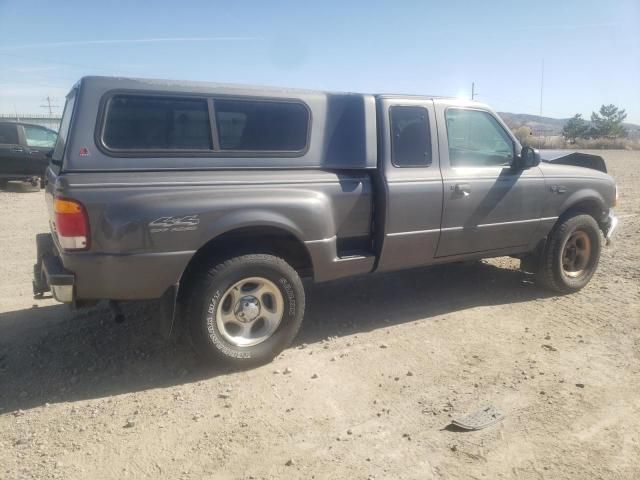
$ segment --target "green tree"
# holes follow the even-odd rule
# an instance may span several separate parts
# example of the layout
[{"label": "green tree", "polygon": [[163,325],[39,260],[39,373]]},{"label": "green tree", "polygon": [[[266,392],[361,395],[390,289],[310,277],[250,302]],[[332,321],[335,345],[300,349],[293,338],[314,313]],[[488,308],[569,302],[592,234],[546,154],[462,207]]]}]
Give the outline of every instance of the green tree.
[{"label": "green tree", "polygon": [[581,114],[576,114],[570,119],[569,119],[563,128],[562,132],[563,136],[571,142],[575,142],[576,138],[582,138],[586,137],[589,131],[589,127],[583,118]]},{"label": "green tree", "polygon": [[612,138],[625,137],[628,133],[621,123],[626,119],[627,115],[624,109],[620,109],[612,104],[607,105],[602,105],[598,113],[592,111],[591,119],[592,125],[591,132],[591,136],[595,138],[602,137]]}]

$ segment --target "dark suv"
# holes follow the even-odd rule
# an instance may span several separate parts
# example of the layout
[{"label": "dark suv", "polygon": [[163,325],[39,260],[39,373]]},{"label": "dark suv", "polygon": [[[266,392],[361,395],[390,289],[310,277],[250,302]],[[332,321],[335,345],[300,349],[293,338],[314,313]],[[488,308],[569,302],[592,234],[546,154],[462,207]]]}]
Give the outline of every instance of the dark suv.
[{"label": "dark suv", "polygon": [[0,182],[5,182],[9,180],[31,180],[35,183],[44,176],[48,163],[47,154],[54,148],[57,138],[57,132],[42,126],[26,123],[5,121],[0,123]]}]

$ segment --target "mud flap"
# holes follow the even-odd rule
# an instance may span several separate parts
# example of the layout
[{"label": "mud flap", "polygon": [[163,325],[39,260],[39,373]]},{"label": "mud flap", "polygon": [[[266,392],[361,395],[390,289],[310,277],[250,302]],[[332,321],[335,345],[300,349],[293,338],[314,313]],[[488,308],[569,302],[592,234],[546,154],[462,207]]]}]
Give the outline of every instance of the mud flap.
[{"label": "mud flap", "polygon": [[160,299],[159,311],[159,325],[160,333],[165,339],[169,339],[175,331],[175,320],[177,305],[178,284],[170,286]]},{"label": "mud flap", "polygon": [[46,280],[43,270],[43,258],[47,255],[54,255],[54,244],[51,234],[47,233],[41,233],[36,235],[36,264],[34,264],[33,281],[33,294],[37,297],[41,297],[45,293],[51,290]]}]

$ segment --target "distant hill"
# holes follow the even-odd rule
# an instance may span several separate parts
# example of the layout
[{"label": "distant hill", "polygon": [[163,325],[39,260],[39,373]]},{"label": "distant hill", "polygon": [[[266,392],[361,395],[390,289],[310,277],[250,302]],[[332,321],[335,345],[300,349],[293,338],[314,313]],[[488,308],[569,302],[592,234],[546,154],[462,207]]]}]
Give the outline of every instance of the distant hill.
[{"label": "distant hill", "polygon": [[[527,114],[517,114],[506,112],[498,112],[501,117],[508,126],[512,129],[523,125],[530,127],[534,135],[553,136],[561,135],[563,127],[569,119],[559,119]],[[636,139],[640,138],[640,125],[628,123],[623,123],[624,126],[627,130],[629,139]],[[587,123],[590,123],[587,118]]]}]

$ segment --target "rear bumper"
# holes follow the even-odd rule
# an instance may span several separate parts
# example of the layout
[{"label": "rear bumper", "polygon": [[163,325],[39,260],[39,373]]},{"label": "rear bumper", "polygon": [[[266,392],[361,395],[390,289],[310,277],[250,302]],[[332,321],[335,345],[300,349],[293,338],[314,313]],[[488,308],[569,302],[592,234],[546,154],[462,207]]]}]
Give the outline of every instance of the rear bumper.
[{"label": "rear bumper", "polygon": [[43,270],[46,281],[49,286],[54,297],[58,301],[64,303],[72,303],[74,299],[74,288],[75,278],[73,274],[65,269],[59,257],[55,256],[47,256],[43,258]]},{"label": "rear bumper", "polygon": [[67,304],[79,301],[100,300],[104,299],[115,300],[146,300],[159,298],[172,286],[178,284],[185,268],[195,252],[191,251],[173,252],[122,254],[111,254],[91,252],[60,253],[50,234],[39,234],[36,239],[38,251],[37,262],[34,268],[34,295],[50,291],[57,300]]}]

